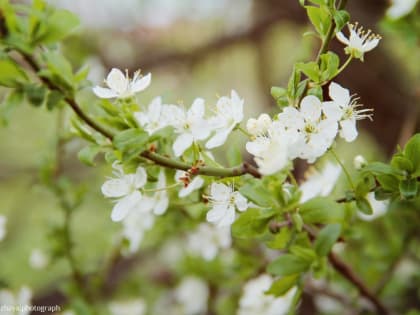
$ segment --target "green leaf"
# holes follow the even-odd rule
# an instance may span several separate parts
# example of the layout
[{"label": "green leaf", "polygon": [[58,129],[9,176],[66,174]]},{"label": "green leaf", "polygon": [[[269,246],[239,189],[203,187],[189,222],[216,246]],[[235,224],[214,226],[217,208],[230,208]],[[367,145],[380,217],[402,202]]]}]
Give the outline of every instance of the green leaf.
[{"label": "green leaf", "polygon": [[382,188],[388,191],[399,191],[399,180],[397,177],[390,175],[379,175],[381,176],[377,176],[376,178]]},{"label": "green leaf", "polygon": [[291,246],[289,250],[291,254],[308,262],[308,263],[312,263],[317,257],[315,252],[312,248],[294,245],[295,246]]},{"label": "green leaf", "polygon": [[297,97],[298,93],[298,89],[301,78],[301,73],[297,68],[296,65],[293,69],[293,70],[288,82],[287,93],[290,99],[295,100]]},{"label": "green leaf", "polygon": [[15,88],[20,86],[28,81],[28,78],[26,74],[12,59],[6,57],[0,57],[0,85],[8,87]]},{"label": "green leaf", "polygon": [[375,187],[375,181],[374,177],[370,174],[363,174],[357,183],[356,187],[355,192],[356,197],[363,197]]},{"label": "green leaf", "polygon": [[295,274],[284,277],[281,277],[281,278],[273,282],[270,288],[266,293],[266,294],[270,294],[275,296],[277,297],[282,296],[287,293],[290,289],[296,285],[300,278],[300,274]]},{"label": "green leaf", "polygon": [[57,51],[48,51],[42,54],[47,66],[47,69],[40,72],[40,75],[48,78],[57,84],[58,84],[67,90],[68,89],[74,89],[74,77],[72,67],[69,61],[65,58],[63,54]]},{"label": "green leaf", "polygon": [[403,174],[390,165],[380,162],[372,162],[365,166],[362,170],[364,172],[369,172],[373,174],[374,175],[389,175],[398,176]]},{"label": "green leaf", "polygon": [[124,158],[128,160],[136,156],[141,152],[146,149],[146,144],[149,138],[148,134],[144,131],[139,129],[128,129],[117,134],[114,138],[114,143],[115,147],[123,153]]},{"label": "green leaf", "polygon": [[18,89],[15,89],[10,92],[7,96],[4,101],[0,106],[0,119],[2,123],[2,124],[7,125],[8,123],[9,117],[12,110],[22,103],[24,98],[24,94],[22,90]]},{"label": "green leaf", "polygon": [[322,39],[326,39],[325,38],[328,32],[329,27],[330,27],[332,22],[330,16],[330,14],[327,8],[323,6],[319,7],[311,6],[306,6],[308,17],[318,33],[319,33]]},{"label": "green leaf", "polygon": [[50,91],[48,95],[46,105],[48,110],[52,110],[60,104],[60,103],[64,98],[64,97],[61,92],[55,91]]},{"label": "green leaf", "polygon": [[412,161],[408,158],[403,155],[394,155],[391,161],[391,163],[392,167],[411,173],[414,171],[414,167]]},{"label": "green leaf", "polygon": [[274,201],[273,196],[263,184],[260,180],[254,180],[247,183],[239,189],[239,192],[249,200],[255,203],[260,206],[265,207],[269,207],[275,204],[275,199]]},{"label": "green leaf", "polygon": [[320,257],[328,255],[329,252],[340,236],[341,230],[341,225],[337,224],[330,224],[332,225],[328,225],[322,229],[319,233],[317,237],[314,245],[315,251]]},{"label": "green leaf", "polygon": [[373,210],[371,205],[369,201],[364,197],[362,198],[360,198],[356,199],[356,205],[359,211],[360,211],[365,214],[370,215],[373,213]]},{"label": "green leaf", "polygon": [[260,209],[249,209],[240,215],[235,221],[232,226],[232,235],[237,238],[246,239],[255,238],[262,235],[267,229],[268,222],[274,214],[268,215],[263,215]]},{"label": "green leaf", "polygon": [[403,199],[410,199],[416,197],[418,190],[418,183],[415,177],[411,179],[407,179],[400,182],[399,188],[401,195]]},{"label": "green leaf", "polygon": [[94,163],[95,158],[100,151],[101,153],[102,148],[98,145],[90,145],[83,148],[83,149],[79,151],[78,156],[79,160],[89,166],[95,166],[95,161]]},{"label": "green leaf", "polygon": [[29,84],[24,86],[24,91],[28,101],[29,102],[33,105],[37,107],[41,106],[44,102],[48,91],[44,86],[35,84]]},{"label": "green leaf", "polygon": [[318,64],[315,62],[311,61],[311,62],[304,63],[300,62],[296,64],[296,68],[300,71],[301,71],[312,81],[316,83],[319,83],[320,81],[320,70]]},{"label": "green leaf", "polygon": [[237,145],[233,144],[227,147],[227,158],[228,164],[231,168],[232,167],[236,166],[242,163],[242,153],[240,149]]},{"label": "green leaf", "polygon": [[59,41],[68,36],[80,23],[78,17],[69,11],[65,10],[55,10],[48,18],[46,22],[47,30],[42,37],[38,38],[38,41],[42,42],[47,44]]},{"label": "green leaf", "polygon": [[414,167],[413,170],[413,176],[417,176],[420,175],[420,134],[417,134],[411,138],[408,142],[405,147],[404,153],[407,158],[408,159],[409,159]]},{"label": "green leaf", "polygon": [[284,254],[269,264],[267,268],[268,272],[277,276],[288,276],[305,272],[309,269],[310,265],[308,261],[291,254]]},{"label": "green leaf", "polygon": [[350,20],[350,16],[348,12],[344,10],[338,10],[333,13],[333,16],[335,24],[335,32],[339,32],[349,21]]},{"label": "green leaf", "polygon": [[345,216],[345,212],[342,205],[337,203],[331,199],[326,197],[316,197],[306,202],[300,206],[300,213],[305,223],[319,223],[323,224],[334,223],[340,223],[344,220]]},{"label": "green leaf", "polygon": [[320,79],[322,82],[329,81],[333,78],[334,78],[338,70],[340,61],[338,55],[332,52],[328,52],[326,53],[321,55],[321,66],[320,64],[321,77]]},{"label": "green leaf", "polygon": [[269,248],[274,249],[282,249],[286,248],[292,238],[293,234],[293,230],[291,228],[287,227],[283,227],[276,233],[275,233],[273,238],[265,242],[265,243]]},{"label": "green leaf", "polygon": [[303,227],[304,222],[303,221],[302,217],[297,213],[293,213],[292,216],[292,221],[294,225],[295,226],[297,231],[301,232]]}]

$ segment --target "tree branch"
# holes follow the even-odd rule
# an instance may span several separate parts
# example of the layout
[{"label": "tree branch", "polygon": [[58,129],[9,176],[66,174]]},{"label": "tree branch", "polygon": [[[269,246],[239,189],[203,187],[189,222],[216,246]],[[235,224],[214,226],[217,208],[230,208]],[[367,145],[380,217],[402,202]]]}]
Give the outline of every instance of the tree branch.
[{"label": "tree branch", "polygon": [[[245,161],[242,165],[236,167],[230,168],[201,167],[194,173],[196,174],[219,177],[234,177],[249,174],[259,179],[261,176],[257,169]],[[67,96],[65,98],[66,103],[71,107],[78,117],[93,129],[112,141],[114,137],[114,135],[98,124],[86,114],[83,111],[74,98]],[[168,158],[145,149],[140,155],[140,156],[153,162],[158,165],[168,168],[188,171],[193,167],[188,164]],[[55,85],[52,81],[47,78],[38,75],[40,68],[33,57],[21,51],[20,53],[33,70],[38,76],[40,80],[50,89],[62,92],[59,86]]]}]

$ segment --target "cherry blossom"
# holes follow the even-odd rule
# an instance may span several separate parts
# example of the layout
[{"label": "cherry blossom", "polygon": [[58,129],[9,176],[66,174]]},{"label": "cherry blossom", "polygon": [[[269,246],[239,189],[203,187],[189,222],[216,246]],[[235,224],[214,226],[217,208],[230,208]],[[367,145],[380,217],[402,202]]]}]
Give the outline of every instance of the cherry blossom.
[{"label": "cherry blossom", "polygon": [[350,32],[349,38],[346,38],[342,32],[338,32],[336,35],[338,40],[347,45],[346,50],[345,48],[346,53],[356,58],[363,60],[365,53],[374,49],[379,43],[381,36],[374,34],[371,30],[365,31],[363,27],[358,25],[357,21],[355,24],[348,23],[349,32]]},{"label": "cherry blossom", "polygon": [[240,211],[245,211],[249,205],[247,199],[243,196],[237,191],[235,191],[232,185],[228,186],[224,184],[220,183],[212,183],[210,190],[210,195],[208,198],[213,208],[207,213],[207,221],[216,225],[219,227],[230,226],[234,222],[235,218],[235,207]]},{"label": "cherry blossom", "polygon": [[114,98],[118,98],[122,99],[131,97],[135,94],[144,90],[150,85],[151,81],[151,75],[150,73],[145,76],[141,76],[139,71],[135,72],[132,79],[129,78],[127,70],[125,75],[121,70],[114,68],[110,72],[105,80],[105,82],[108,88],[97,86],[93,87],[93,92],[100,98],[106,98],[104,99]]}]

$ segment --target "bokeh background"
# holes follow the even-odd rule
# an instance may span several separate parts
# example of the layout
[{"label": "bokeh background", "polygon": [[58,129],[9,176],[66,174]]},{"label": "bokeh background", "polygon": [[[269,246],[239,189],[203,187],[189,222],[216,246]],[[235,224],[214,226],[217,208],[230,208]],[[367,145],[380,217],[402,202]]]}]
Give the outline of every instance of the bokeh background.
[{"label": "bokeh background", "polygon": [[[190,103],[197,96],[203,97],[211,104],[234,88],[245,100],[246,117],[254,116],[263,111],[274,113],[278,109],[270,94],[270,86],[286,86],[294,62],[313,59],[320,41],[309,33],[311,29],[304,11],[295,0],[57,0],[51,4],[74,11],[81,19],[82,27],[64,43],[61,51],[72,60],[76,68],[89,64],[91,84],[100,84],[111,67],[133,71],[140,69],[145,73],[152,72],[152,85],[141,96],[145,103],[157,95],[162,95],[165,101]],[[9,116],[9,122],[0,129],[0,213],[8,216],[7,241],[0,243],[0,280],[15,289],[26,283],[34,289],[36,299],[58,301],[64,299],[56,289],[69,271],[66,261],[59,260],[46,269],[34,271],[29,259],[35,247],[47,252],[51,244],[50,229],[63,220],[62,213],[56,210],[58,204],[51,192],[40,184],[40,170],[53,157],[57,134],[57,113],[44,111],[23,104],[11,113],[1,113]],[[353,19],[383,36],[379,48],[367,54],[364,63],[355,60],[336,80],[359,95],[362,103],[375,109],[373,122],[365,121],[361,122],[362,134],[354,144],[339,143],[339,152],[349,166],[356,154],[364,154],[367,159],[377,158],[384,160],[418,130],[420,79],[419,21],[416,15],[403,21],[391,22],[385,18],[389,2],[384,0],[351,0],[347,8]],[[87,198],[75,215],[73,227],[76,257],[85,271],[96,270],[106,256],[112,255],[113,235],[121,228],[109,219],[111,204],[101,196],[100,187],[110,170],[99,161],[96,168],[89,168],[78,161],[76,155],[84,143],[80,140],[70,140],[64,147],[63,171],[71,178],[85,187]],[[140,285],[131,283],[127,278],[128,270],[141,273],[149,269],[147,255],[141,252],[138,256],[117,263],[113,274],[109,275],[107,290],[112,291],[117,288],[123,293],[136,291]],[[330,47],[342,57],[343,47],[336,40]],[[151,269],[151,276],[161,280],[159,271]],[[301,177],[306,165],[298,165],[297,172]],[[88,87],[83,93],[92,94]],[[143,250],[147,252],[147,239]],[[165,253],[171,258],[177,255]]]}]

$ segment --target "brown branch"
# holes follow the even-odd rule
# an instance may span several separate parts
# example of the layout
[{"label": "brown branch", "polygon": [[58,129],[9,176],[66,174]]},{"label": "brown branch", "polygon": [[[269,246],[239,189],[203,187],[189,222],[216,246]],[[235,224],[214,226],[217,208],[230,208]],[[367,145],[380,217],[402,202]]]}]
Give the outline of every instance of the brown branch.
[{"label": "brown branch", "polygon": [[337,271],[356,287],[360,291],[361,295],[368,299],[375,307],[378,313],[382,315],[390,315],[391,311],[387,309],[387,308],[379,299],[365,284],[355,273],[352,268],[339,258],[338,256],[331,252],[328,257],[331,264],[335,269]]}]

